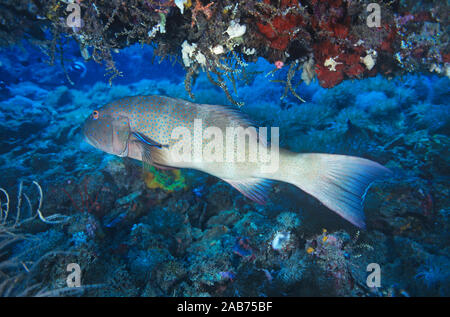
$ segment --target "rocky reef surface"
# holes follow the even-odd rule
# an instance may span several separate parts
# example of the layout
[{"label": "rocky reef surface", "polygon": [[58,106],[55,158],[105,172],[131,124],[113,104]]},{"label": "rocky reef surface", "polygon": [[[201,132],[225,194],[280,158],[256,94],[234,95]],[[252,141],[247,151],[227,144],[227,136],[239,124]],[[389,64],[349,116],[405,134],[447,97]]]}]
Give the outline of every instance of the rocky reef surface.
[{"label": "rocky reef surface", "polygon": [[[282,82],[289,72],[286,66],[273,73],[273,63],[260,59],[250,67],[246,84],[236,84],[236,94],[246,103],[241,109],[262,126],[280,126],[280,146],[299,152],[320,152],[356,155],[380,162],[394,171],[394,178],[373,185],[366,196],[367,231],[360,231],[290,184],[276,183],[270,189],[270,202],[264,206],[252,202],[225,183],[211,176],[194,171],[144,170],[139,163],[102,153],[84,142],[80,127],[89,113],[107,102],[129,95],[158,94],[189,99],[183,80],[184,70],[167,62],[151,65],[152,48],[133,46],[116,55],[115,59],[126,75],[110,86],[102,79],[101,68],[93,62],[85,62],[74,52],[66,70],[48,66],[40,52],[23,43],[22,48],[3,49],[0,55],[0,70],[3,82],[0,93],[0,187],[10,194],[8,203],[4,192],[0,192],[2,211],[0,220],[0,295],[18,295],[67,294],[74,290],[66,287],[68,263],[79,263],[84,294],[92,296],[444,296],[450,296],[449,141],[450,123],[448,77],[413,74],[388,79],[380,75],[355,81],[345,81],[333,88],[323,89],[319,78],[308,85],[301,83],[296,90],[305,103],[292,95],[285,95],[285,86]],[[219,87],[212,84],[203,72],[191,86],[197,103],[230,104]],[[377,263],[381,268],[381,287],[367,287],[367,265]],[[66,72],[72,78],[73,86],[67,82]],[[201,24],[206,17],[199,15],[197,23]],[[39,182],[43,198],[34,182]]]}]

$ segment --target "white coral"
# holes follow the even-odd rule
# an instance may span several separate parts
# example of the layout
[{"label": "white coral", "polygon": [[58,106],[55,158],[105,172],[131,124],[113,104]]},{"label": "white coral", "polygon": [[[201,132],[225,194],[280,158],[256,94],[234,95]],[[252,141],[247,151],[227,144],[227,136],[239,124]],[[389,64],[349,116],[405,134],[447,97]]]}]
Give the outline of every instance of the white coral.
[{"label": "white coral", "polygon": [[374,66],[376,62],[377,54],[377,52],[373,50],[369,50],[366,52],[367,54],[363,59],[362,57],[360,58],[362,63],[365,64],[366,68],[369,70],[371,70]]},{"label": "white coral", "polygon": [[184,5],[189,1],[187,0],[175,0],[175,4],[180,10],[182,15],[184,12]]},{"label": "white coral", "polygon": [[211,51],[216,55],[219,55],[224,53],[225,51],[223,46],[222,45],[218,45],[212,48],[211,47]]},{"label": "white coral", "polygon": [[190,67],[193,61],[197,61],[200,65],[205,66],[206,64],[206,57],[201,52],[197,50],[197,45],[196,43],[190,44],[185,40],[182,45],[182,56],[183,62],[186,67]]},{"label": "white coral", "polygon": [[324,66],[326,67],[331,71],[336,71],[336,65],[341,64],[343,63],[337,62],[331,57],[326,60],[325,59]]},{"label": "white coral", "polygon": [[246,32],[246,25],[241,25],[237,22],[234,20],[232,21],[231,21],[229,26],[225,32],[226,33],[229,35],[230,39],[239,37],[243,36]]}]

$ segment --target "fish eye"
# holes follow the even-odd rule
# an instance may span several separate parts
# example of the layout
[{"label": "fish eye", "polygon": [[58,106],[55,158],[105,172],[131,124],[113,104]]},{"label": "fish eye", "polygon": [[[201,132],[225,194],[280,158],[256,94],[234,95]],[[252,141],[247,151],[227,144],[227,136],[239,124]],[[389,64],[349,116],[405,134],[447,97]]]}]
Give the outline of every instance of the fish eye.
[{"label": "fish eye", "polygon": [[94,120],[97,120],[99,116],[99,113],[96,109],[94,112],[93,110],[92,116]]}]

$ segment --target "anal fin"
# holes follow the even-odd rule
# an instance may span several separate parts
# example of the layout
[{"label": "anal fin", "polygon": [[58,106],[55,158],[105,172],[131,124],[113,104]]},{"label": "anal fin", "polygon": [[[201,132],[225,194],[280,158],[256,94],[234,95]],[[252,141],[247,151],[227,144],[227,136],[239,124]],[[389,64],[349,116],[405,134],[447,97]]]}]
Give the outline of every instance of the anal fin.
[{"label": "anal fin", "polygon": [[169,166],[168,166],[160,164],[153,162],[152,165],[157,168],[163,170],[172,170],[177,169]]},{"label": "anal fin", "polygon": [[224,180],[248,198],[260,204],[266,204],[268,197],[268,193],[270,186],[271,181],[263,178],[248,178],[240,180],[226,179],[222,179]]}]

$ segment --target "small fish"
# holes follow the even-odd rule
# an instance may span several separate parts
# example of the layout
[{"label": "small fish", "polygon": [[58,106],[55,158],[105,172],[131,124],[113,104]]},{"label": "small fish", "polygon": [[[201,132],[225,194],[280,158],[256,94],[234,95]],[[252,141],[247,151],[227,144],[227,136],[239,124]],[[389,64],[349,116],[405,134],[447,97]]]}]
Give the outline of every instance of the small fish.
[{"label": "small fish", "polygon": [[71,76],[71,77],[78,78],[84,78],[87,72],[87,69],[84,63],[80,61],[76,61],[72,63],[71,63],[68,68],[68,71]]},{"label": "small fish", "polygon": [[[340,155],[311,153],[303,154],[273,147],[274,142],[269,146],[259,134],[248,133],[248,146],[255,145],[278,159],[277,169],[267,170],[262,169],[267,163],[250,160],[250,150],[245,150],[244,161],[227,161],[225,153],[217,152],[220,160],[212,160],[200,157],[196,151],[200,145],[201,154],[212,145],[202,142],[203,134],[208,128],[217,128],[225,134],[229,127],[246,129],[254,127],[253,123],[237,110],[230,107],[216,105],[198,104],[179,99],[162,96],[133,96],[114,101],[95,111],[86,119],[83,130],[87,142],[100,150],[122,157],[129,157],[160,168],[189,168],[199,170],[221,178],[249,198],[259,203],[266,203],[270,180],[287,182],[296,186],[316,198],[326,206],[353,224],[361,228],[366,227],[362,205],[367,189],[373,181],[390,175],[390,170],[375,162],[362,158]],[[195,159],[183,161],[174,158],[175,149],[180,150],[179,143],[180,139],[174,138],[174,132],[178,129],[183,129],[194,136],[191,141],[192,147],[182,148],[192,154]],[[240,149],[233,138],[231,143],[225,139],[222,144],[224,148],[231,147],[235,155]],[[200,119],[202,124],[199,129],[197,123]]]}]

